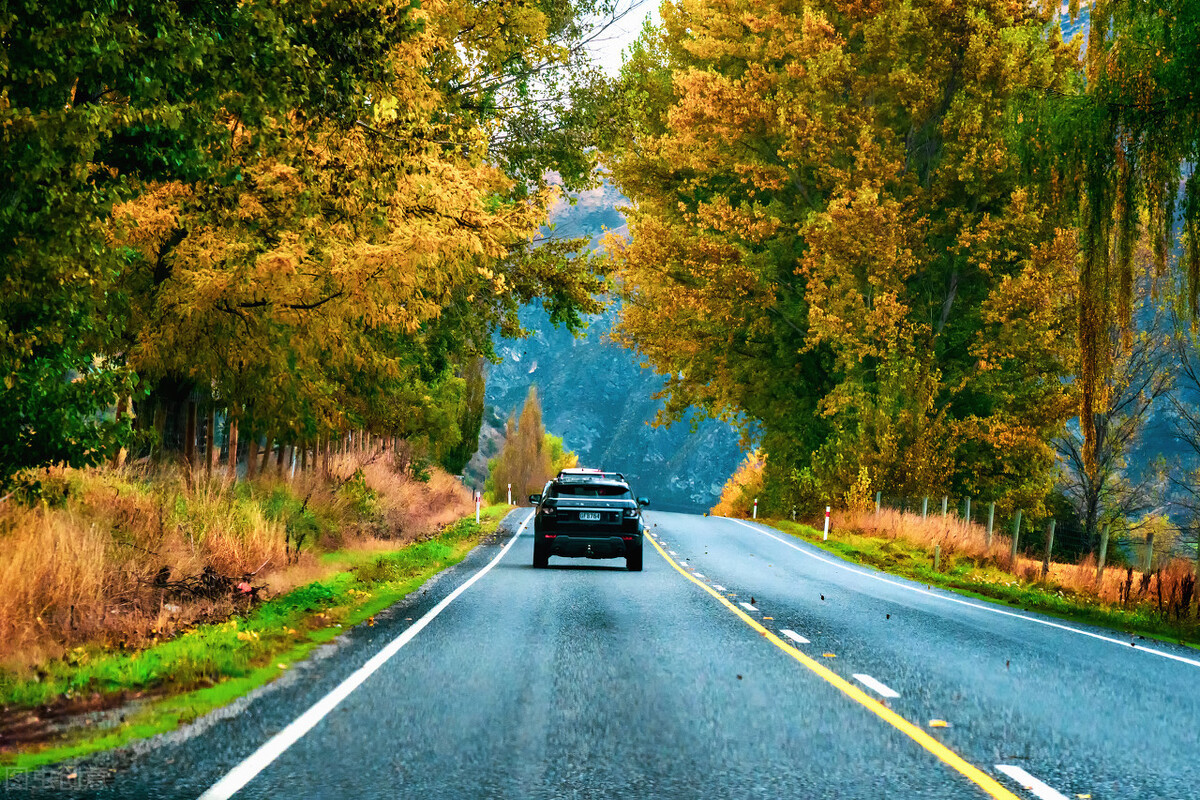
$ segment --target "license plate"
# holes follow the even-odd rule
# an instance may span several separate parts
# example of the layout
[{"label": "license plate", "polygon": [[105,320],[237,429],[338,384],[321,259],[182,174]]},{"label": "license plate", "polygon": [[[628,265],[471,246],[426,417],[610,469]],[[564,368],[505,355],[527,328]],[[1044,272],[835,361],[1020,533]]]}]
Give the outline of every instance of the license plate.
[{"label": "license plate", "polygon": [[601,521],[601,512],[585,512],[579,512],[579,519],[582,521]]}]

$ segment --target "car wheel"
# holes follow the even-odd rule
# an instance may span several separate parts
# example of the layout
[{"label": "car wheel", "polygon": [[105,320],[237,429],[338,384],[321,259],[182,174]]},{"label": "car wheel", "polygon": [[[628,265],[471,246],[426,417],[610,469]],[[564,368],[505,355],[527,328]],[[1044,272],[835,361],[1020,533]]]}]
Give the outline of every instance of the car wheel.
[{"label": "car wheel", "polygon": [[549,554],[547,549],[535,542],[533,560],[533,566],[536,568],[544,568],[548,567]]},{"label": "car wheel", "polygon": [[642,551],[642,544],[639,542],[634,549],[628,552],[626,556],[627,569],[631,571],[642,571],[643,566]]}]

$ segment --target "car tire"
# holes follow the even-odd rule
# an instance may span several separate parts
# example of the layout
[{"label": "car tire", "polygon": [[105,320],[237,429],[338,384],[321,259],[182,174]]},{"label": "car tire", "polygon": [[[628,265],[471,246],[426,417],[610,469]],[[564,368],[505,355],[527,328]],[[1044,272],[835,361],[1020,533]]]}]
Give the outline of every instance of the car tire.
[{"label": "car tire", "polygon": [[549,551],[535,542],[534,548],[533,563],[534,568],[548,568]]},{"label": "car tire", "polygon": [[641,542],[638,542],[635,549],[629,552],[626,556],[627,569],[630,571],[642,571],[643,567],[643,554]]}]

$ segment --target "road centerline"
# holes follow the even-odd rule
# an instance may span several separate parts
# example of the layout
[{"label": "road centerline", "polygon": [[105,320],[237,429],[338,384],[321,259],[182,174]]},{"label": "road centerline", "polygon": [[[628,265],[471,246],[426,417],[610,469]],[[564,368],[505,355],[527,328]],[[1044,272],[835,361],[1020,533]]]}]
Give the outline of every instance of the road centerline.
[{"label": "road centerline", "polygon": [[868,674],[862,673],[856,673],[852,676],[860,682],[880,695],[886,698],[899,698],[900,694]]},{"label": "road centerline", "polygon": [[938,740],[831,670],[785,642],[719,593],[703,582],[695,578],[669,556],[658,543],[651,541],[656,550],[677,572],[707,593],[778,648],[851,699],[907,736],[946,765],[958,772],[996,800],[1020,800],[1017,796],[1004,787],[990,775],[969,762]]},{"label": "road centerline", "polygon": [[996,765],[996,769],[1009,777],[1040,800],[1069,800],[1067,796],[1035,777],[1019,766],[1011,765]]},{"label": "road centerline", "polygon": [[277,734],[273,736],[201,795],[198,800],[228,800],[321,721],[360,685],[392,657],[467,589],[492,569],[509,551],[525,530],[533,516],[532,511],[494,558],[420,618],[396,637],[358,669]]}]

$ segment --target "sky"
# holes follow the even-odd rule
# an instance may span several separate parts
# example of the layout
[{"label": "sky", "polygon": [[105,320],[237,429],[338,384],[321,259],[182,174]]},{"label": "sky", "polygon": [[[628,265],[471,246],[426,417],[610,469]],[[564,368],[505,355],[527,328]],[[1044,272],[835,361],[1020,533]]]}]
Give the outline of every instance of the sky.
[{"label": "sky", "polygon": [[599,37],[592,45],[591,50],[593,57],[603,68],[609,76],[616,77],[622,63],[622,53],[636,40],[647,17],[652,15],[657,21],[658,0],[629,0],[621,3],[621,8],[630,8],[628,12]]}]

